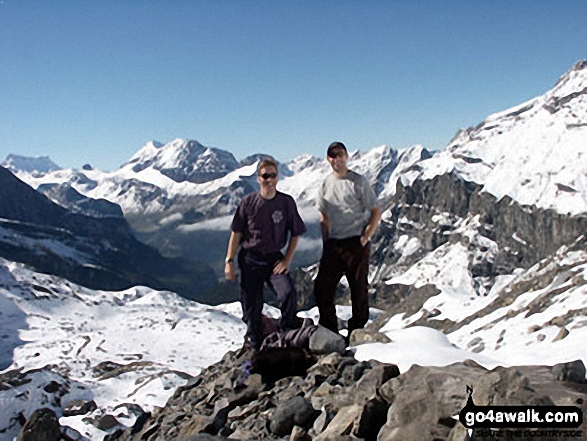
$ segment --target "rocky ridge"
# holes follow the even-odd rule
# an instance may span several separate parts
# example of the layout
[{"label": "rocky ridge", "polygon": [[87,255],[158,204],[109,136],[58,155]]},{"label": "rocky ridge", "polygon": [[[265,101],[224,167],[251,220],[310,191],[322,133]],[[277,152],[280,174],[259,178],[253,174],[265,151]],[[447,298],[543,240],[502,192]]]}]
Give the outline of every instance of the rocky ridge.
[{"label": "rocky ridge", "polygon": [[[221,361],[211,366],[176,390],[165,406],[149,414],[136,407],[119,412],[118,418],[131,411],[136,415],[126,429],[114,415],[104,415],[93,422],[109,432],[105,440],[174,440],[182,441],[267,439],[272,440],[397,440],[416,439],[457,441],[468,438],[466,428],[458,422],[458,414],[467,404],[468,388],[472,388],[474,402],[479,405],[544,405],[573,406],[584,413],[587,406],[587,385],[585,379],[585,367],[581,360],[552,366],[523,366],[488,370],[474,362],[468,361],[443,367],[426,367],[415,365],[401,375],[396,365],[372,361],[357,361],[351,351],[314,356],[314,361],[305,374],[268,380],[258,373],[246,375],[243,367],[248,360],[248,353],[242,350],[227,353]],[[45,439],[78,440],[71,428],[60,427],[55,413],[45,408],[44,413],[52,415],[52,432],[62,433],[61,438],[42,438],[47,426],[33,434],[30,421],[39,416],[33,415],[22,429],[20,439],[36,440]],[[87,412],[92,406],[88,403],[69,403],[68,412]],[[360,338],[371,340],[378,335],[364,333],[354,338],[353,344],[361,344]],[[65,386],[54,381],[55,394]],[[587,439],[587,434],[582,434],[571,439]],[[495,439],[480,435],[473,439]],[[518,439],[536,439],[531,436]],[[28,437],[22,436],[28,430]]]}]

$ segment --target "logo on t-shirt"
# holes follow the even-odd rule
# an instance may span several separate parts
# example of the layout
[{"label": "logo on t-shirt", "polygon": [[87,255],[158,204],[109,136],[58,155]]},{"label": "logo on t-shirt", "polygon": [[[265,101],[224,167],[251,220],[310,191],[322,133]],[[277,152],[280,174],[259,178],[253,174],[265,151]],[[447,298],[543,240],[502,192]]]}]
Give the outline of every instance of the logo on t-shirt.
[{"label": "logo on t-shirt", "polygon": [[283,213],[281,210],[276,210],[278,211],[273,212],[271,216],[274,223],[276,224],[282,222],[284,218],[284,214]]}]

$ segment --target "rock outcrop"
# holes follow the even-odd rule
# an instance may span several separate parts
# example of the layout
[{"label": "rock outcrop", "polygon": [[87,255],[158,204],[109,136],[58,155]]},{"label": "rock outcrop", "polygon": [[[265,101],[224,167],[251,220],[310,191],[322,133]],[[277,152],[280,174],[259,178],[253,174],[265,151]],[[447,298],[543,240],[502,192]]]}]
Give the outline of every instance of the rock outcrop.
[{"label": "rock outcrop", "polygon": [[248,352],[228,352],[222,361],[210,367],[177,390],[164,408],[156,410],[142,426],[113,433],[107,439],[160,441],[174,439],[183,441],[232,439],[237,440],[263,439],[274,440],[345,440],[358,439],[388,441],[413,439],[432,440],[466,440],[466,429],[458,420],[458,413],[466,406],[468,386],[472,388],[474,401],[481,405],[553,405],[577,406],[584,411],[587,407],[584,364],[580,361],[550,367],[534,366],[487,369],[471,361],[440,367],[413,366],[401,375],[396,365],[373,361],[360,361],[354,358],[352,351],[319,356],[304,376],[289,376],[268,383],[258,374],[247,375],[243,369],[248,359]]},{"label": "rock outcrop", "polygon": [[[404,186],[400,181],[390,210],[373,241],[371,262],[373,290],[370,295],[370,305],[386,310],[389,314],[400,312],[414,313],[431,297],[438,294],[439,290],[434,285],[394,284],[389,282],[394,276],[404,273],[427,257],[452,244],[460,243],[468,252],[467,270],[470,275],[476,296],[482,296],[489,292],[498,276],[510,275],[519,270],[527,270],[544,259],[548,260],[563,246],[585,249],[584,233],[587,229],[587,216],[567,216],[554,211],[520,205],[507,196],[499,200],[484,191],[482,186],[464,180],[455,174],[449,173],[425,181],[416,179],[411,185]],[[399,246],[401,241],[417,244],[411,249]]]}]

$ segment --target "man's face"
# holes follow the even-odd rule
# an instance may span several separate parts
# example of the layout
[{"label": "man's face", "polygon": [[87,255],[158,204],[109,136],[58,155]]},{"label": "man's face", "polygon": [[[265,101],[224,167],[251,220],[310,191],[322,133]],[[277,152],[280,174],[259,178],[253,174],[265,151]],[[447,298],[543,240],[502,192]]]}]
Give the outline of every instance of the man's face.
[{"label": "man's face", "polygon": [[346,170],[346,165],[348,158],[348,154],[343,150],[338,150],[340,151],[335,151],[336,155],[334,156],[327,156],[327,159],[332,168],[336,172],[340,172]]},{"label": "man's face", "polygon": [[269,190],[275,190],[278,179],[277,169],[271,165],[267,167],[262,167],[259,172],[257,179],[262,189]]}]

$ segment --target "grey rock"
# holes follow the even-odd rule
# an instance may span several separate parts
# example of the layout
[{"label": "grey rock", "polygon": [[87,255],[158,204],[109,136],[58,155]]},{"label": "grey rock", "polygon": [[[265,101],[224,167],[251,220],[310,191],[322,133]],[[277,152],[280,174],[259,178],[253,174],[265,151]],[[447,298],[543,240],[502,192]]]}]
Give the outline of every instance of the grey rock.
[{"label": "grey rock", "polygon": [[[367,370],[361,378],[352,386],[352,393],[355,403],[360,404],[379,397],[381,386],[391,379],[400,376],[399,368],[395,365],[376,362],[371,369]],[[390,403],[393,401],[389,400],[387,401]]]},{"label": "grey rock", "polygon": [[144,426],[149,419],[152,413],[144,411],[142,407],[137,404],[133,403],[123,403],[116,406],[113,410],[118,410],[125,409],[130,414],[135,415],[136,419],[131,429],[131,433],[136,433],[140,431]]},{"label": "grey rock", "polygon": [[341,393],[342,389],[340,385],[333,385],[327,382],[323,382],[318,388],[314,390],[310,398],[313,407],[317,409],[321,409],[327,404],[332,403],[334,396]]},{"label": "grey rock", "polygon": [[59,441],[61,438],[61,428],[57,416],[53,410],[45,408],[41,408],[34,411],[21,430],[15,441]]},{"label": "grey rock", "polygon": [[61,431],[63,441],[85,441],[85,437],[80,433],[76,430],[68,426],[62,426]]},{"label": "grey rock", "polygon": [[481,376],[474,389],[473,398],[475,402],[484,403],[491,405],[503,405],[514,401],[520,404],[529,404],[533,397],[536,395],[534,390],[530,387],[530,378],[517,368],[510,368],[498,367],[485,375]]},{"label": "grey rock", "polygon": [[83,415],[90,413],[97,409],[96,401],[90,400],[89,401],[83,400],[74,400],[66,403],[63,409],[63,416],[65,417]]},{"label": "grey rock", "polygon": [[277,407],[271,418],[270,429],[273,434],[277,436],[283,436],[291,434],[294,426],[298,426],[306,430],[310,428],[319,414],[306,399],[300,396],[296,396]]},{"label": "grey rock", "polygon": [[214,407],[214,411],[210,419],[212,421],[205,427],[204,431],[213,434],[217,434],[225,424],[229,413],[234,407],[229,399],[224,396],[215,402]]},{"label": "grey rock", "polygon": [[53,394],[61,390],[62,390],[62,385],[59,383],[55,381],[51,381],[51,382],[44,386],[43,389],[45,392],[49,393],[53,393]]},{"label": "grey rock", "polygon": [[315,438],[316,441],[325,441],[341,439],[346,436],[349,436],[352,430],[355,420],[361,411],[361,406],[357,405],[353,405],[342,408],[338,411],[336,415],[328,425],[326,429]]},{"label": "grey rock", "polygon": [[352,434],[355,436],[369,441],[376,440],[379,433],[384,424],[387,422],[387,414],[391,404],[380,398],[376,397],[366,402],[358,416],[354,422],[354,426]]},{"label": "grey rock", "polygon": [[223,437],[207,434],[194,434],[196,435],[191,435],[184,437],[183,437],[178,441],[221,441],[226,439]]},{"label": "grey rock", "polygon": [[576,360],[571,362],[558,364],[552,367],[552,372],[556,380],[561,381],[566,381],[580,383],[586,383],[586,369],[584,364],[582,360]]},{"label": "grey rock", "polygon": [[567,336],[568,336],[570,332],[569,331],[565,326],[561,327],[557,335],[554,337],[553,342],[559,341],[563,339]]},{"label": "grey rock", "polygon": [[348,387],[355,384],[363,375],[364,371],[371,369],[370,363],[362,361],[364,362],[353,363],[355,364],[345,366],[342,370],[340,380],[343,385]]},{"label": "grey rock", "polygon": [[87,423],[91,424],[100,430],[107,432],[111,430],[120,425],[119,421],[113,416],[108,414],[93,418],[84,418],[83,421]]},{"label": "grey rock", "polygon": [[[381,387],[380,392],[382,398],[391,405],[387,417],[387,421],[380,431],[378,439],[382,441],[393,440],[422,439],[446,439],[456,421],[451,417],[457,414],[465,405],[467,397],[467,385],[475,385],[480,377],[487,372],[484,368],[466,366],[462,364],[454,364],[448,368],[426,367],[414,366],[405,373],[388,381]],[[451,425],[447,424],[452,421]]]},{"label": "grey rock", "polygon": [[312,429],[313,434],[318,434],[323,432],[334,417],[335,413],[331,410],[323,407],[321,412],[314,422]]},{"label": "grey rock", "polygon": [[289,441],[311,441],[312,439],[311,437],[306,430],[296,425],[293,429],[289,438]]},{"label": "grey rock", "polygon": [[392,340],[384,334],[380,332],[368,329],[355,329],[351,334],[349,341],[349,346],[357,346],[361,344],[378,342],[383,343],[388,343]]},{"label": "grey rock", "polygon": [[311,351],[316,354],[328,354],[333,352],[342,353],[346,350],[346,344],[342,336],[327,329],[319,325],[315,332],[314,332],[310,338],[309,346]]}]

